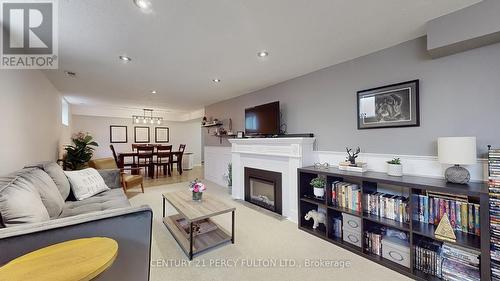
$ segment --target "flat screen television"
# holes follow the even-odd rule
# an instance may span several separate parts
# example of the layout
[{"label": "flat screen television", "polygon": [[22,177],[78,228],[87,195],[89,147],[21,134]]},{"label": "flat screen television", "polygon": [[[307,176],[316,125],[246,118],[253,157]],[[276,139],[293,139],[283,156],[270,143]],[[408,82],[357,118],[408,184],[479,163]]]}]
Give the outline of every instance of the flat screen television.
[{"label": "flat screen television", "polygon": [[279,101],[274,102],[245,109],[245,134],[250,136],[265,135],[276,135],[280,134],[280,110]]}]

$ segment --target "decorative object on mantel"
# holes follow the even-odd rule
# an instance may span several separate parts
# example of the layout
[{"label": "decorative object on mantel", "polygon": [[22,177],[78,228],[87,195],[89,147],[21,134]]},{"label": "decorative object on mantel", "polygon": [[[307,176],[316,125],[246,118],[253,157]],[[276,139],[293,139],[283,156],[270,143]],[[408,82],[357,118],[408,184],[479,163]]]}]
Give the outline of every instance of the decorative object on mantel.
[{"label": "decorative object on mantel", "polygon": [[202,199],[203,192],[206,190],[206,186],[200,181],[196,178],[194,181],[190,182],[190,186],[189,189],[192,193],[192,200],[195,201],[201,201]]},{"label": "decorative object on mantel", "polygon": [[445,170],[445,177],[448,182],[462,184],[467,184],[470,180],[470,174],[468,170],[458,165],[471,165],[477,163],[477,156],[476,137],[443,137],[438,139],[438,154],[439,162],[443,164],[450,164],[454,165]]},{"label": "decorative object on mantel", "polygon": [[315,210],[310,210],[304,217],[305,220],[308,221],[311,219],[313,219],[313,229],[317,229],[318,228],[320,223],[324,225],[325,223],[325,214],[321,212],[319,212]]},{"label": "decorative object on mantel", "polygon": [[228,186],[228,191],[230,195],[232,192],[232,164],[230,161],[227,166],[227,172],[224,176],[227,182]]},{"label": "decorative object on mantel", "polygon": [[403,174],[403,167],[401,163],[400,158],[395,158],[387,162],[387,168],[388,166],[387,174],[391,176],[402,176]]},{"label": "decorative object on mantel", "polygon": [[354,166],[356,163],[356,159],[359,155],[361,149],[360,148],[359,146],[356,150],[356,151],[351,154],[352,150],[352,149],[346,147],[346,150],[348,155],[349,156],[345,159],[350,162],[350,164]]},{"label": "decorative object on mantel", "polygon": [[230,117],[229,120],[228,130],[227,134],[230,135],[234,135],[234,133],[232,131],[232,120]]},{"label": "decorative object on mantel", "polygon": [[365,129],[382,128],[399,127],[420,126],[419,113],[419,80],[414,80],[406,82],[380,87],[357,92],[358,129]]},{"label": "decorative object on mantel", "polygon": [[325,178],[319,176],[311,180],[310,184],[313,188],[315,197],[322,199],[323,199],[325,192],[325,188],[326,182]]},{"label": "decorative object on mantel", "polygon": [[237,138],[244,138],[244,132],[242,131],[237,131]]},{"label": "decorative object on mantel", "polygon": [[153,114],[154,109],[143,109],[143,114],[142,116],[134,115],[132,116],[133,122],[133,124],[154,124],[161,125],[163,121],[163,118],[161,117],[154,117]]},{"label": "decorative object on mantel", "polygon": [[446,241],[455,242],[456,242],[456,236],[453,229],[451,224],[447,213],[444,213],[443,217],[442,217],[438,226],[436,229],[435,233],[435,237],[438,239]]},{"label": "decorative object on mantel", "polygon": [[330,166],[328,162],[321,163],[317,162],[319,163],[315,163],[314,166],[317,169],[323,169],[328,170]]},{"label": "decorative object on mantel", "polygon": [[344,162],[339,163],[339,168],[340,170],[344,170],[358,172],[363,172],[367,171],[367,164],[365,163],[360,162],[356,163],[356,159],[357,159],[361,150],[359,146],[354,153],[352,149],[346,147],[346,149],[348,156],[346,157],[346,161]]}]

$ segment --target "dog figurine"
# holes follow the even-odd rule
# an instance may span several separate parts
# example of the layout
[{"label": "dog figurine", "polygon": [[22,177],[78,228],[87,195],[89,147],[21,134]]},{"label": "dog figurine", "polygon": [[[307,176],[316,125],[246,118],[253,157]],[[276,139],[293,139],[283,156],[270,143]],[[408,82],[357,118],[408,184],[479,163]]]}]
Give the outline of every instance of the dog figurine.
[{"label": "dog figurine", "polygon": [[313,229],[316,229],[319,225],[320,223],[325,224],[325,214],[320,212],[318,212],[315,210],[311,210],[305,215],[304,219],[308,221],[312,218],[314,222],[313,225]]}]

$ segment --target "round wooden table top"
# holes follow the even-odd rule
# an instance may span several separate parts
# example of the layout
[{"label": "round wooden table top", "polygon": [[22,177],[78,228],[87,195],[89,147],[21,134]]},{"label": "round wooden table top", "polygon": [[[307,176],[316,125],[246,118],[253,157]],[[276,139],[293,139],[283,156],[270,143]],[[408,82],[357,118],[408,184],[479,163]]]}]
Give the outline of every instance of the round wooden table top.
[{"label": "round wooden table top", "polygon": [[17,258],[0,268],[0,280],[17,281],[27,281],[31,280],[44,281],[86,281],[91,280],[103,272],[112,265],[117,256],[118,250],[118,244],[114,239],[97,237],[73,240],[46,247]]}]

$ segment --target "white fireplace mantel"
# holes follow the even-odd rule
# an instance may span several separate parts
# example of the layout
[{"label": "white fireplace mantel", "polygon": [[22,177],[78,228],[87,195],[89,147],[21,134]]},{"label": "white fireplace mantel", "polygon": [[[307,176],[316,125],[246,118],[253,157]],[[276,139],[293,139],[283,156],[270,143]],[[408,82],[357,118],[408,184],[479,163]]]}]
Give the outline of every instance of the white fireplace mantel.
[{"label": "white fireplace mantel", "polygon": [[232,198],[244,200],[244,168],[246,167],[270,171],[278,172],[282,174],[282,214],[289,219],[296,222],[298,217],[297,184],[297,169],[306,166],[313,164],[313,146],[316,138],[250,138],[246,139],[231,139],[229,140],[232,145],[232,174],[233,178],[232,193]]}]

